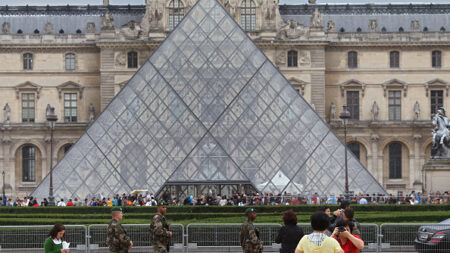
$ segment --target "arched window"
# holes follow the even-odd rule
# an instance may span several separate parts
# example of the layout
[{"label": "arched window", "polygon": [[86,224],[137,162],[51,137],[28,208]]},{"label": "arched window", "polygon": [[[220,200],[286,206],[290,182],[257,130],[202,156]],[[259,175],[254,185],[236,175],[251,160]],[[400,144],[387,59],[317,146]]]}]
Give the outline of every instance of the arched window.
[{"label": "arched window", "polygon": [[169,5],[169,24],[170,30],[172,30],[176,27],[183,17],[184,15],[184,6],[181,0],[172,0]]},{"label": "arched window", "polygon": [[137,68],[138,64],[137,52],[131,51],[132,52],[128,52],[128,68]]},{"label": "arched window", "polygon": [[359,33],[363,31],[362,30],[359,26],[357,29],[358,34]]},{"label": "arched window", "polygon": [[343,33],[344,31],[345,33],[345,29],[343,27],[341,28],[340,28],[339,32]]},{"label": "arched window", "polygon": [[27,145],[22,147],[22,181],[27,182],[34,182],[35,180],[35,169],[36,162],[35,164],[36,155],[36,151],[35,147],[30,145]]},{"label": "arched window", "polygon": [[83,32],[79,29],[77,29],[76,32],[76,34],[81,34]]},{"label": "arched window", "polygon": [[402,27],[400,27],[398,31],[401,33],[404,32],[404,28]]},{"label": "arched window", "polygon": [[435,50],[436,51],[432,51],[432,67],[439,68],[441,67],[441,51]]},{"label": "arched window", "polygon": [[348,52],[348,68],[357,68],[358,64],[357,61],[357,52],[353,51],[349,51],[351,52]]},{"label": "arched window", "polygon": [[360,144],[356,142],[352,142],[347,144],[348,148],[359,160],[360,158]]},{"label": "arched window", "polygon": [[27,53],[23,54],[23,69],[26,70],[32,70],[33,66],[33,55],[30,53]]},{"label": "arched window", "polygon": [[390,68],[399,68],[399,52],[397,51],[391,51],[390,54]]},{"label": "arched window", "polygon": [[445,27],[441,27],[440,30],[440,32],[445,32],[446,31]]},{"label": "arched window", "polygon": [[387,31],[386,27],[382,27],[381,31],[382,33],[386,33]]},{"label": "arched window", "polygon": [[37,29],[35,29],[34,32],[34,34],[39,34],[41,32]]},{"label": "arched window", "polygon": [[423,30],[424,32],[428,32],[428,27],[424,27]]},{"label": "arched window", "polygon": [[64,34],[64,30],[62,29],[60,29],[59,32],[60,34]]},{"label": "arched window", "polygon": [[65,56],[65,69],[68,70],[75,70],[75,54],[73,53],[67,53]]},{"label": "arched window", "polygon": [[297,67],[298,61],[298,52],[295,50],[291,50],[289,51],[288,52],[288,67]]},{"label": "arched window", "polygon": [[241,24],[242,28],[246,31],[253,31],[255,30],[256,20],[256,8],[255,4],[253,0],[243,0],[241,4]]},{"label": "arched window", "polygon": [[402,147],[401,143],[395,142],[389,144],[389,178],[392,179],[401,179],[402,177]]},{"label": "arched window", "polygon": [[23,34],[23,32],[20,28],[17,32],[17,34]]}]

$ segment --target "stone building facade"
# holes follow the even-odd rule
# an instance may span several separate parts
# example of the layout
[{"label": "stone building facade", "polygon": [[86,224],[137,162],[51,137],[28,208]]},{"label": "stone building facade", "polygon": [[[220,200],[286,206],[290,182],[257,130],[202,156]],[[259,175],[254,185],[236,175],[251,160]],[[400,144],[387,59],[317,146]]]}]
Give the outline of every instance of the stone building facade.
[{"label": "stone building facade", "polygon": [[[432,186],[424,184],[423,164],[431,157],[431,116],[438,107],[450,108],[447,103],[450,74],[450,34],[445,30],[450,28],[450,5],[343,5],[307,4],[294,6],[282,5],[266,0],[222,0],[224,7],[313,107],[334,129],[343,139],[343,126],[338,116],[346,103],[353,114],[348,126],[348,145],[380,183],[390,192],[404,191],[441,190],[447,187],[450,175]],[[0,170],[5,171],[6,196],[23,196],[32,191],[49,171],[50,159],[57,162],[96,117],[197,1],[193,0],[147,0],[146,6],[112,6],[105,0],[103,6],[44,6],[40,7],[22,6],[0,6],[0,21],[2,28],[0,35],[0,98],[2,109],[0,113]],[[59,117],[54,134],[54,154],[50,158],[50,132],[46,118],[47,104],[54,106]]]}]

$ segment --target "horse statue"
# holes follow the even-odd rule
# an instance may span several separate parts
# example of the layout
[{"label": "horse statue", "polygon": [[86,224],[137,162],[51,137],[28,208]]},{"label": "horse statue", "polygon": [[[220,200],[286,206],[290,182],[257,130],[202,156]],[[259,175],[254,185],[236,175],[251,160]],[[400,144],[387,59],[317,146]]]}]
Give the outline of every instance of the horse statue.
[{"label": "horse statue", "polygon": [[432,131],[433,135],[432,142],[432,150],[434,150],[436,155],[440,157],[444,155],[446,149],[447,151],[450,147],[450,130],[447,128],[450,126],[449,119],[445,115],[445,110],[441,107],[433,117],[432,121],[432,125],[436,127]]}]

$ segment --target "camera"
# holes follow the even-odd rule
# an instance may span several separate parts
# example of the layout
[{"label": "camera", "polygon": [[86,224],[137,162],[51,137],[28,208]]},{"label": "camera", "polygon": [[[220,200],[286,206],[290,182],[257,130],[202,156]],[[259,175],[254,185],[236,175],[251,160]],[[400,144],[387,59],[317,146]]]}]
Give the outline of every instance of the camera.
[{"label": "camera", "polygon": [[346,231],[344,226],[339,226],[338,229],[339,232],[345,232]]}]

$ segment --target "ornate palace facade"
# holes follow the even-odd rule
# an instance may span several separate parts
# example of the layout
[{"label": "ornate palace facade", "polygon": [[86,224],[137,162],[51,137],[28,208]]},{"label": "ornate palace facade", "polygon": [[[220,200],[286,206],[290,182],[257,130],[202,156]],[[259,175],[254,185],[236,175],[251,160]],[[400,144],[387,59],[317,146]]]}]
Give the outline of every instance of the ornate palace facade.
[{"label": "ornate palace facade", "polygon": [[[347,103],[352,117],[348,125],[348,145],[375,177],[390,192],[404,191],[441,190],[447,187],[450,175],[445,174],[432,184],[424,184],[423,164],[430,158],[431,132],[431,116],[438,107],[450,108],[447,102],[450,77],[450,32],[450,5],[314,5],[280,6],[269,0],[223,0],[223,6],[323,118],[343,137],[343,126],[339,118],[342,106]],[[1,116],[0,170],[5,171],[7,196],[23,196],[32,191],[49,171],[50,159],[59,160],[93,120],[105,107],[196,2],[195,0],[148,0],[146,6],[112,6],[105,0],[103,6],[84,6],[0,7],[0,21],[2,28],[0,35],[0,95],[2,106]],[[47,104],[55,107],[59,117],[54,134],[54,155],[50,158],[50,133],[46,117]]]}]

